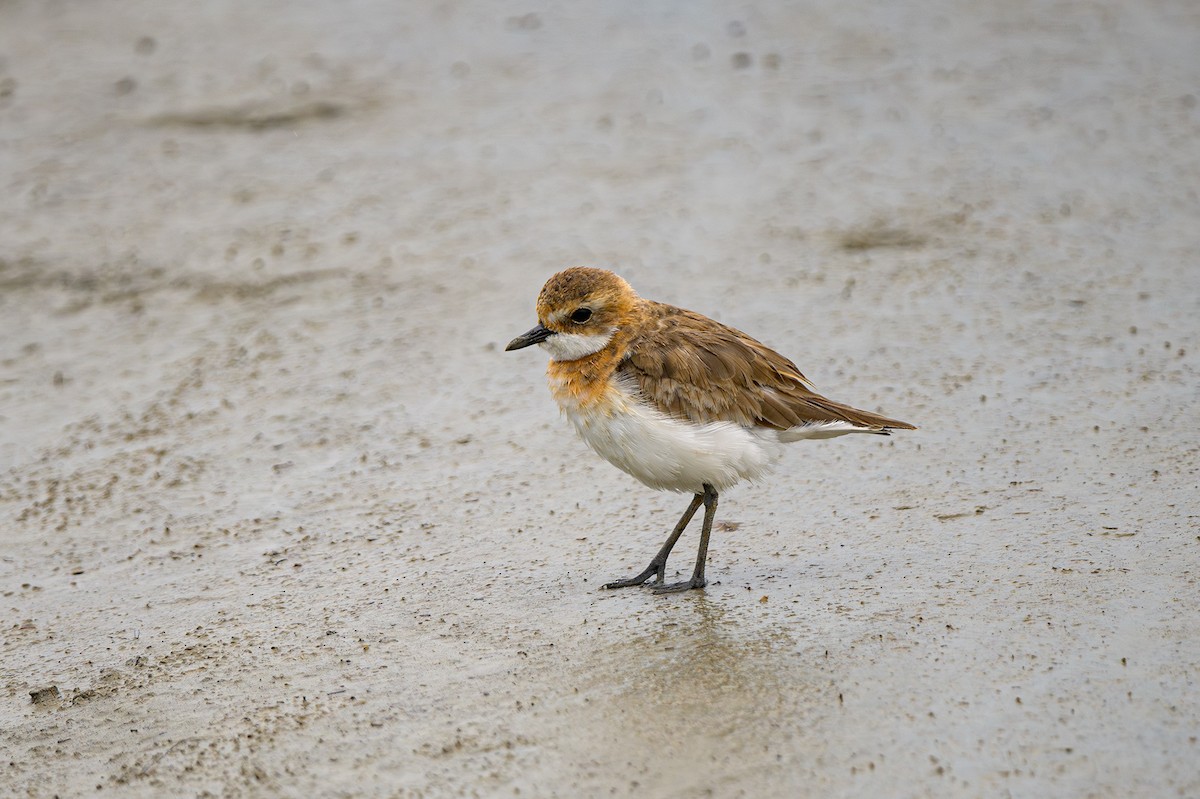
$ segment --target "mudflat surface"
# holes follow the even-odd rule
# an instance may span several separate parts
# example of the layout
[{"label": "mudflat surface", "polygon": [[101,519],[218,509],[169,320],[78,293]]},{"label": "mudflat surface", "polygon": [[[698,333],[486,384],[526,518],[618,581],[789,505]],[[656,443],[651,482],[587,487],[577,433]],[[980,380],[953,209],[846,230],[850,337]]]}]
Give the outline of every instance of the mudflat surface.
[{"label": "mudflat surface", "polygon": [[[1194,2],[1101,3],[743,4],[734,12],[705,4],[160,3],[0,1],[0,687],[0,794],[9,795],[225,796],[1197,796],[1200,792],[1199,281],[1196,220],[1200,217],[1200,11]],[[826,395],[921,425],[913,434],[797,443],[771,481],[723,494],[706,591],[668,597],[598,586],[643,568],[688,500],[647,490],[591,455],[559,418],[543,385],[541,352],[502,353],[504,342],[533,325],[532,301],[546,276],[573,263],[614,268],[646,296],[696,309],[750,332],[793,358]],[[670,565],[689,569],[693,532]]]}]

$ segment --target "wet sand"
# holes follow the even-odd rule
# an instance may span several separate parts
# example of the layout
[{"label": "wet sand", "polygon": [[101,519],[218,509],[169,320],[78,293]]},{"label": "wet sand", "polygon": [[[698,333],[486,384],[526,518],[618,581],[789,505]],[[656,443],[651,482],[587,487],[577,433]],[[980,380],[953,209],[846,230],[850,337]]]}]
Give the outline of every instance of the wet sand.
[{"label": "wet sand", "polygon": [[[667,5],[246,4],[218,1],[182,8],[148,2],[0,3],[0,583],[5,611],[0,706],[3,795],[232,796],[1194,796],[1200,793],[1199,447],[1200,278],[1194,229],[1200,212],[1200,14],[1191,3],[817,4],[804,9]],[[501,348],[533,324],[533,298],[547,276],[572,263],[614,268],[646,296],[696,309],[749,332],[793,358],[824,394],[921,425],[915,433],[795,444],[771,481],[723,494],[705,591],[670,597],[598,586],[643,568],[688,500],[648,490],[593,456],[559,417],[543,384],[544,354]],[[687,573],[696,541],[692,530],[669,565]]]}]

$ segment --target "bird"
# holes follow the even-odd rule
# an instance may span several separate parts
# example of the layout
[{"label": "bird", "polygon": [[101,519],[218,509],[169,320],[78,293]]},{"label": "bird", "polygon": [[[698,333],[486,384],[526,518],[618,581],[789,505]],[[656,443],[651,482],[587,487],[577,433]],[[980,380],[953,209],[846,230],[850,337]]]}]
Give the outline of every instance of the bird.
[{"label": "bird", "polygon": [[[704,588],[708,544],[720,493],[742,481],[760,481],[775,467],[788,443],[860,433],[889,435],[891,430],[913,430],[914,425],[827,399],[814,391],[810,382],[790,360],[745,333],[693,311],[640,297],[625,279],[606,269],[575,265],[551,276],[536,300],[537,325],[508,342],[505,352],[538,345],[550,355],[547,376],[551,395],[584,442],[605,460],[652,489],[693,494],[692,500],[661,548],[640,574],[603,584],[607,590],[649,584],[657,594]],[[705,509],[697,557],[691,579],[666,584],[666,562],[674,546],[701,506]]]}]

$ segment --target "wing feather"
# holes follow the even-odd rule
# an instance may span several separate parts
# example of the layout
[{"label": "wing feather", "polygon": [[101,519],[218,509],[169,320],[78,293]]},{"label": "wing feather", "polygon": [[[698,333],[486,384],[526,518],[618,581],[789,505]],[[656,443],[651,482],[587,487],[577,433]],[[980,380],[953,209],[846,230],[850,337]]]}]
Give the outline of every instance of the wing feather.
[{"label": "wing feather", "polygon": [[617,370],[636,381],[644,397],[666,414],[698,423],[726,421],[781,430],[812,424],[842,422],[879,432],[887,428],[913,429],[910,424],[838,403],[817,394],[794,363],[742,332],[685,309],[643,300],[646,325],[629,343],[627,354]]}]

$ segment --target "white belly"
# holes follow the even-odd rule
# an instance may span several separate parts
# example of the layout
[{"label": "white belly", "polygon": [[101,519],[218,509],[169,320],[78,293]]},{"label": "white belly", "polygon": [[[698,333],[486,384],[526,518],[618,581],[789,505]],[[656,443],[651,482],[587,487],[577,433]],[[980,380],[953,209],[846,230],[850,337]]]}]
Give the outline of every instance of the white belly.
[{"label": "white belly", "polygon": [[605,408],[585,408],[563,405],[563,410],[585,442],[595,451],[615,466],[652,488],[680,492],[701,493],[706,482],[720,492],[743,480],[754,481],[768,473],[782,454],[783,446],[774,432],[752,430],[729,421],[695,425],[671,418],[631,398],[623,398]]}]

